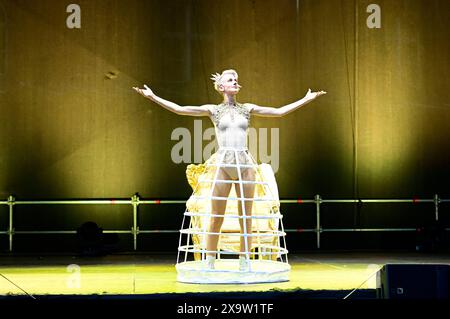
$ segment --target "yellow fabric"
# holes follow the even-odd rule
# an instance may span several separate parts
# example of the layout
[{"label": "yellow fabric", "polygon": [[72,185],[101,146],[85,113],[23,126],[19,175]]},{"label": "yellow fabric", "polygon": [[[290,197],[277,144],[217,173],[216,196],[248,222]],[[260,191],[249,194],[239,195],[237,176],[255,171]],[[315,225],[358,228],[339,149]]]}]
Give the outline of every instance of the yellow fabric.
[{"label": "yellow fabric", "polygon": [[[215,163],[216,157],[215,153],[209,160],[202,164],[194,164],[188,165],[186,172],[186,176],[189,183],[193,190],[193,194],[186,203],[187,211],[194,213],[202,213],[206,216],[192,216],[190,227],[197,231],[208,231],[210,217],[206,217],[211,213],[211,199],[197,199],[192,196],[197,196],[210,198],[212,194],[212,182],[198,182],[205,179],[211,181],[215,179],[216,166],[207,166]],[[280,206],[277,187],[272,168],[267,164],[259,164],[257,169],[255,181],[270,183],[267,187],[256,183],[254,197],[257,198],[267,198],[267,201],[253,201],[252,216],[263,215],[278,214]],[[226,218],[226,215],[238,215],[238,207],[241,203],[235,200],[228,200],[225,215],[218,246],[218,250],[239,252],[240,236],[232,235],[228,235],[231,233],[240,233],[239,219],[235,218]],[[279,224],[279,218],[274,218],[270,219],[253,219],[252,224],[252,230],[253,234],[264,233],[270,231],[277,231]],[[267,251],[278,251],[271,246],[279,247],[279,238],[276,236],[255,236],[252,241],[252,249],[264,249]],[[191,238],[196,249],[203,248],[203,235],[198,235],[194,234]],[[236,197],[236,193],[233,186],[228,197]],[[277,259],[277,254],[272,255],[268,255],[268,258]],[[195,254],[195,258],[199,259],[199,254]]]}]

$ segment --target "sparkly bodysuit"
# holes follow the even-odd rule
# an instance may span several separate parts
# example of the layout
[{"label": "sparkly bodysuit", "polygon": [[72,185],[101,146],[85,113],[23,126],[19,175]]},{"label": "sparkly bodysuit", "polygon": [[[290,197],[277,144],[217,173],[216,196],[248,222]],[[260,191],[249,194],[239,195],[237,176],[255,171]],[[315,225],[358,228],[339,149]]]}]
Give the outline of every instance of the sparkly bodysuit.
[{"label": "sparkly bodysuit", "polygon": [[[245,105],[238,103],[235,105],[222,104],[213,107],[211,118],[215,127],[217,141],[219,146],[218,159],[222,164],[243,165],[252,164],[252,160],[247,148],[247,132],[250,120],[250,111]],[[232,179],[238,179],[238,172],[236,167],[225,167],[223,168]],[[238,161],[236,163],[236,156]]]}]

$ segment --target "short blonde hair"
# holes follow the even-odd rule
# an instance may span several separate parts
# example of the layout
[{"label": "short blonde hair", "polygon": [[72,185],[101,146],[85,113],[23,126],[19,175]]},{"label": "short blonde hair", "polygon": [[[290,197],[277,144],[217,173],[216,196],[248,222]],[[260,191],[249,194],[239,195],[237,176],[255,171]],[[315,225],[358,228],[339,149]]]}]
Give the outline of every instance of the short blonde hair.
[{"label": "short blonde hair", "polygon": [[220,74],[218,73],[212,74],[211,80],[214,82],[214,86],[215,90],[221,93],[219,89],[219,85],[221,84],[222,77],[226,74],[233,74],[237,79],[238,77],[238,75],[236,71],[232,69],[227,69],[229,70],[225,70]]}]

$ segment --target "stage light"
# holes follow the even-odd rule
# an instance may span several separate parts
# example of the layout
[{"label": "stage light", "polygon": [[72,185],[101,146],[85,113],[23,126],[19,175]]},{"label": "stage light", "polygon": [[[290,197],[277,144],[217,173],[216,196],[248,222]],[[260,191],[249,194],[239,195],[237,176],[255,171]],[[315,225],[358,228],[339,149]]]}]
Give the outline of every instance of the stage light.
[{"label": "stage light", "polygon": [[84,240],[89,241],[96,241],[101,239],[101,237],[103,230],[97,226],[98,225],[94,222],[88,221],[81,225],[77,230],[77,234],[81,236]]},{"label": "stage light", "polygon": [[87,256],[95,256],[99,255],[103,253],[103,245],[102,241],[103,233],[103,229],[99,227],[95,222],[89,221],[82,224],[77,230],[77,234],[80,240],[79,245],[80,245],[79,249],[81,254]]}]

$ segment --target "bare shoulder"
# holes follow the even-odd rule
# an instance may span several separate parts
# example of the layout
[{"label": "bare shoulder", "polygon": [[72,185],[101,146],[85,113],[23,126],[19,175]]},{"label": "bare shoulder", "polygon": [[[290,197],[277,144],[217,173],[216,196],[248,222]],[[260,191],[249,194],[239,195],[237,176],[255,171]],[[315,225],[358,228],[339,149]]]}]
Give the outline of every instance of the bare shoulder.
[{"label": "bare shoulder", "polygon": [[248,112],[252,112],[252,110],[256,107],[258,107],[254,104],[250,103],[245,103],[242,105],[247,108]]}]

